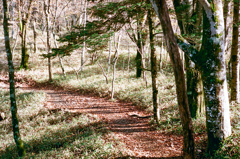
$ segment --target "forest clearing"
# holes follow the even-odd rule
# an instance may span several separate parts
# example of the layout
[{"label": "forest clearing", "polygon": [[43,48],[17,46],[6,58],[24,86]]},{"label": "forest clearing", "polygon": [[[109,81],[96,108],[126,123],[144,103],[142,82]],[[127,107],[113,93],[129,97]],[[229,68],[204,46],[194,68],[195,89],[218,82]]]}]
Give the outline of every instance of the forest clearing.
[{"label": "forest clearing", "polygon": [[[218,5],[217,0],[209,2],[200,0],[193,5],[192,17],[186,17],[184,12],[189,9],[176,2],[157,0],[146,1],[138,0],[131,1],[127,0],[90,1],[84,0],[48,0],[8,1],[1,1],[0,32],[0,158],[147,158],[240,158],[240,122],[238,50],[234,44],[236,40],[235,24],[226,36],[226,42],[222,38],[227,27],[222,27],[223,21],[207,19],[209,15],[216,16],[210,12],[217,10],[219,15],[224,14],[219,9],[211,10],[207,4]],[[203,13],[205,9],[207,14],[201,14],[197,7],[200,3]],[[235,6],[232,2],[229,9],[235,11]],[[228,23],[230,29],[236,18]],[[186,22],[183,18],[190,18],[192,22]],[[195,13],[199,15],[196,19]]]}]

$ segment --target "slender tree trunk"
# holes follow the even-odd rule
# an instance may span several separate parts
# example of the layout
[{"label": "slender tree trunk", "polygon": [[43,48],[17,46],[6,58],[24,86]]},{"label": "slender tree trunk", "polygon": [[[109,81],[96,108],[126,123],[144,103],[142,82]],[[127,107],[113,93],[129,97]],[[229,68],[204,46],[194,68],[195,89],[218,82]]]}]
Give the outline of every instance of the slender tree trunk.
[{"label": "slender tree trunk", "polygon": [[183,157],[186,159],[191,159],[195,158],[194,137],[193,127],[188,104],[187,93],[185,83],[185,79],[183,67],[178,48],[176,40],[174,35],[169,16],[167,5],[165,0],[150,0],[161,22],[162,27],[166,43],[167,43],[167,47],[172,63],[174,71],[176,86],[177,95],[178,103],[183,131],[184,142],[183,145]]},{"label": "slender tree trunk", "polygon": [[37,51],[37,38],[36,25],[36,18],[34,18],[33,23],[33,28],[34,42],[34,53],[38,52]]},{"label": "slender tree trunk", "polygon": [[163,51],[164,53],[163,44],[163,40],[162,40],[160,49],[160,53],[159,64],[159,71],[161,72],[163,60]]},{"label": "slender tree trunk", "polygon": [[[64,67],[62,60],[62,57],[59,55],[58,55],[60,66],[62,70],[63,77],[66,78],[66,75]],[[58,45],[56,39],[56,35],[54,31],[53,33],[54,43],[56,48],[58,48]]]},{"label": "slender tree trunk", "polygon": [[3,29],[4,27],[5,45],[8,60],[9,72],[9,76],[10,92],[11,108],[12,118],[13,134],[15,142],[16,143],[19,156],[21,157],[25,156],[26,152],[25,151],[23,142],[21,139],[21,138],[19,130],[19,124],[17,112],[16,98],[15,93],[15,87],[14,72],[14,68],[12,58],[12,52],[11,54],[9,35],[8,22],[7,1],[5,0],[3,0],[4,18]]},{"label": "slender tree trunk", "polygon": [[129,42],[128,44],[128,64],[127,69],[128,67],[128,74],[130,71],[130,51]]},{"label": "slender tree trunk", "polygon": [[104,70],[104,69],[98,61],[97,62],[97,63],[101,69],[105,78],[106,82],[106,84],[108,84],[108,80],[107,75]]},{"label": "slender tree trunk", "polygon": [[26,39],[27,35],[26,36],[27,32],[27,28],[25,20],[22,20],[22,24],[21,37],[22,38],[21,45],[22,57],[21,62],[20,69],[28,69],[28,65],[29,55],[26,45],[26,41],[27,37]]},{"label": "slender tree trunk", "polygon": [[[14,58],[14,52],[16,48],[18,41],[18,33],[16,36],[15,42],[12,48],[12,54]],[[20,31],[18,30],[19,28],[17,26],[17,31],[16,32]]]},{"label": "slender tree trunk", "polygon": [[[12,4],[12,11],[11,9],[12,20],[14,23],[12,29],[12,34],[11,35],[12,39],[16,39],[14,37],[14,32],[15,34],[14,29],[15,31],[14,26],[16,21],[15,20],[14,13],[16,2],[13,1]],[[10,4],[10,3],[9,2],[9,4]]]},{"label": "slender tree trunk", "polygon": [[142,71],[142,56],[140,52],[141,46],[140,32],[138,30],[137,37],[138,37],[137,40],[137,47],[140,49],[137,49],[137,54],[135,59],[136,63],[136,77],[139,78],[141,77]]},{"label": "slender tree trunk", "polygon": [[51,39],[50,28],[49,20],[50,8],[50,0],[46,0],[46,2],[44,4],[45,7],[44,7],[46,19],[47,35],[47,50],[48,64],[49,80],[51,83],[52,79],[52,73],[51,58],[51,44],[50,37]]},{"label": "slender tree trunk", "polygon": [[[55,14],[53,18],[53,25],[52,32],[54,40],[54,44],[57,49],[58,47],[58,46],[56,38],[56,31],[57,33],[56,25],[56,21],[58,6],[58,0],[55,0]],[[66,75],[64,67],[62,60],[62,57],[58,55],[60,66],[62,70],[63,77],[66,78]]]},{"label": "slender tree trunk", "polygon": [[154,118],[157,124],[159,125],[160,117],[160,112],[158,104],[158,98],[157,100],[158,95],[157,80],[157,61],[155,52],[154,41],[152,21],[151,15],[151,11],[149,10],[148,11],[149,32],[150,43],[151,57],[151,66],[152,84],[152,92],[153,104],[153,108]]},{"label": "slender tree trunk", "polygon": [[112,49],[111,48],[112,44],[111,39],[111,35],[109,38],[109,52],[108,63],[108,67],[107,72],[108,74],[110,70],[111,60],[111,53]]},{"label": "slender tree trunk", "polygon": [[[83,68],[85,60],[86,45],[86,43],[84,40],[83,44],[83,48],[81,58],[81,71],[83,71]],[[84,29],[86,27],[87,15],[87,5],[88,1],[86,0],[85,0],[84,15]]]},{"label": "slender tree trunk", "polygon": [[[27,36],[27,28],[29,19],[31,12],[31,10],[32,0],[29,1],[28,12],[26,13],[22,13],[25,15],[22,15],[20,10],[19,8],[19,13],[21,17],[20,28],[22,41],[21,45],[22,51],[22,58],[21,62],[20,69],[28,69],[28,65],[29,55],[26,44]],[[19,7],[22,6],[23,6],[23,2],[24,1],[20,0]]]},{"label": "slender tree trunk", "polygon": [[231,87],[231,101],[235,101],[235,102],[239,103],[239,60],[238,47],[239,25],[239,0],[235,0],[237,1],[234,1],[234,5],[233,20],[233,26],[232,45],[231,56],[232,70]]},{"label": "slender tree trunk", "polygon": [[224,8],[223,6],[224,12],[224,17],[225,33],[225,50],[228,51],[230,40],[227,39],[232,36],[231,35],[230,33],[231,33],[230,29],[231,30],[232,21],[231,16],[232,16],[231,14],[232,8],[231,10],[232,6],[232,1],[228,0],[224,0]]},{"label": "slender tree trunk", "polygon": [[[120,42],[122,34],[121,30],[120,33],[121,34],[119,34],[117,46],[115,46],[116,51],[115,56],[115,58],[113,68],[113,73],[112,88],[111,99],[115,98],[114,97],[114,86],[115,78],[116,66],[119,55],[119,50]],[[114,39],[115,41],[115,38]]]}]

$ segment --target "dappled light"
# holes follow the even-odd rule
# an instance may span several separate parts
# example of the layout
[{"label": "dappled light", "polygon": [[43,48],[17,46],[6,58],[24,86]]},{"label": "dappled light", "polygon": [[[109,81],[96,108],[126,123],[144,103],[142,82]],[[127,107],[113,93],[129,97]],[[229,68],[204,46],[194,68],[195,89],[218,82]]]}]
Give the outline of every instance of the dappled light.
[{"label": "dappled light", "polygon": [[0,5],[0,134],[0,158],[91,158],[95,159],[112,158],[192,159],[239,158],[240,154],[240,128],[239,79],[238,34],[239,2],[212,0],[187,1],[151,0],[20,0],[1,0]]}]

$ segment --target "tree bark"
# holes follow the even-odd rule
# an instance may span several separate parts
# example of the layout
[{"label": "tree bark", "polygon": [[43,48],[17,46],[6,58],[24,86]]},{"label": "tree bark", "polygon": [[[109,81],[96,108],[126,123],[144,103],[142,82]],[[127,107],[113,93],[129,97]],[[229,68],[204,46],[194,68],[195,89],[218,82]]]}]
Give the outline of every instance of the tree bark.
[{"label": "tree bark", "polygon": [[231,135],[231,129],[229,111],[229,103],[228,96],[226,75],[225,56],[225,47],[224,22],[222,4],[222,0],[214,0],[210,2],[203,0],[199,0],[204,7],[203,24],[203,33],[202,46],[199,52],[186,42],[179,45],[188,55],[201,71],[202,75],[204,91],[205,96],[206,114],[206,121],[208,136],[208,146],[207,150],[210,154],[214,154],[214,152],[220,148],[221,144],[225,138]]},{"label": "tree bark", "polygon": [[158,104],[158,98],[157,100],[158,95],[157,80],[157,62],[155,50],[154,44],[153,27],[152,23],[153,24],[151,16],[151,12],[149,8],[148,13],[149,31],[150,44],[151,56],[151,67],[152,85],[152,92],[153,108],[154,118],[157,124],[159,125],[160,117],[160,112]]},{"label": "tree bark", "polygon": [[230,38],[228,37],[231,37],[231,32],[232,20],[231,15],[232,17],[232,2],[229,0],[224,0],[224,8],[223,6],[224,13],[224,17],[225,33],[225,49],[227,52],[230,46],[230,40],[229,40]]},{"label": "tree bark", "polygon": [[110,69],[111,59],[112,45],[111,36],[109,38],[109,51],[108,62],[108,66],[107,73],[109,73]]},{"label": "tree bark", "polygon": [[[174,6],[176,13],[181,33],[184,37],[193,40],[196,45],[199,45],[197,41],[198,41],[200,36],[198,35],[201,33],[202,27],[200,27],[202,23],[202,7],[197,0],[195,3],[188,0],[183,1],[186,3],[182,3],[181,0],[174,0]],[[189,57],[185,55],[185,66],[186,70],[187,86],[187,90],[188,100],[191,116],[192,118],[196,118],[201,115],[204,111],[204,97],[202,84],[201,73],[195,68],[195,64],[191,61]],[[196,21],[192,22],[189,22],[189,19],[193,19]],[[197,6],[195,10],[194,6]],[[192,36],[193,33],[196,36]]]},{"label": "tree bark", "polygon": [[38,52],[37,51],[37,38],[36,25],[36,18],[34,18],[33,24],[33,28],[34,42],[34,53]]},{"label": "tree bark", "polygon": [[[83,43],[83,48],[81,58],[81,71],[83,71],[84,64],[85,60],[86,44],[85,40]],[[85,0],[84,11],[84,29],[86,27],[87,15],[87,7],[88,3],[87,5],[88,1],[86,0]]]},{"label": "tree bark", "polygon": [[222,1],[220,0],[214,0],[211,2],[200,0],[200,1],[204,7],[205,12],[203,18],[203,34],[202,47],[200,51],[201,57],[200,62],[203,74],[204,91],[205,95],[206,113],[206,117],[208,136],[208,151],[211,155],[218,149],[225,138],[231,135],[231,129],[229,111],[229,103],[228,96],[226,75],[225,56],[225,46],[224,23]]},{"label": "tree bark", "polygon": [[135,59],[136,63],[136,78],[140,78],[142,73],[142,56],[140,52],[141,48],[141,44],[140,33],[138,30],[137,34],[137,38],[138,36],[137,41],[137,47],[140,49],[137,49],[137,54]]},{"label": "tree bark", "polygon": [[51,39],[50,28],[49,20],[50,8],[50,0],[46,0],[44,3],[44,8],[46,20],[47,30],[46,29],[47,33],[47,50],[48,66],[49,78],[49,82],[52,82],[52,72],[51,57],[51,44],[50,37]]},{"label": "tree bark", "polygon": [[184,142],[183,145],[183,155],[185,159],[191,159],[195,158],[194,137],[192,122],[190,115],[188,104],[187,93],[185,84],[185,80],[182,62],[180,58],[180,56],[176,40],[174,35],[169,16],[167,5],[165,0],[150,0],[161,22],[162,27],[168,51],[170,56],[174,71],[176,87],[178,103],[183,131]]},{"label": "tree bark", "polygon": [[[26,44],[27,36],[27,28],[30,15],[31,11],[32,0],[29,1],[28,12],[26,13],[23,12],[25,11],[21,11],[24,13],[21,13],[20,8],[21,4],[23,7],[23,2],[24,1],[20,0],[19,9],[19,13],[21,17],[20,24],[20,29],[22,41],[21,45],[22,51],[22,58],[21,62],[20,69],[28,69],[28,65],[29,55]],[[26,14],[27,15],[22,15],[25,14]]]},{"label": "tree bark", "polygon": [[[112,88],[111,99],[115,98],[114,97],[114,89],[115,75],[116,66],[119,55],[120,40],[121,40],[122,33],[121,30],[119,34],[117,46],[115,46],[116,51],[115,54],[115,58],[113,66],[113,75],[112,84]],[[115,38],[114,39],[115,41]]]},{"label": "tree bark", "polygon": [[20,133],[19,130],[19,124],[17,112],[16,98],[15,93],[15,87],[14,72],[14,68],[12,59],[12,55],[10,46],[8,22],[7,14],[8,16],[7,7],[7,1],[5,0],[3,0],[4,14],[4,21],[3,25],[5,40],[5,46],[8,60],[9,72],[9,78],[10,90],[10,94],[11,108],[12,118],[13,134],[15,142],[16,143],[19,156],[21,157],[25,156],[26,152],[25,151],[23,142],[21,139]]},{"label": "tree bark", "polygon": [[232,70],[231,87],[231,101],[235,101],[235,102],[239,103],[239,62],[238,45],[239,27],[239,1],[237,0],[235,1],[234,2],[233,22],[233,26],[232,41],[231,58]]},{"label": "tree bark", "polygon": [[[55,0],[55,14],[53,18],[53,27],[52,32],[54,40],[55,47],[58,48],[58,46],[56,38],[56,34],[57,30],[56,25],[57,12],[58,6],[58,0]],[[66,75],[64,67],[62,60],[62,57],[58,55],[60,66],[62,70],[63,77],[66,78]]]}]

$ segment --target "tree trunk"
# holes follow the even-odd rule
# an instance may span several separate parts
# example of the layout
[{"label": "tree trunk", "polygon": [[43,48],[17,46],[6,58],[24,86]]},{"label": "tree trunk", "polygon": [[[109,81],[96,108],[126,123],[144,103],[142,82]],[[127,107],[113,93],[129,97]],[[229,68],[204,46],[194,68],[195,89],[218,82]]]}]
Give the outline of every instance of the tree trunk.
[{"label": "tree trunk", "polygon": [[112,49],[111,48],[112,44],[111,39],[111,35],[109,38],[109,50],[108,63],[108,68],[107,70],[108,74],[110,70],[111,58],[111,53]]},{"label": "tree trunk", "polygon": [[232,42],[231,56],[232,70],[231,87],[231,101],[235,101],[235,102],[239,103],[239,60],[238,49],[238,45],[239,27],[239,1],[237,0],[238,1],[234,1],[234,5],[233,20],[233,25]]},{"label": "tree trunk", "polygon": [[[202,8],[201,4],[197,1],[192,4],[193,2],[186,0],[184,4],[179,0],[174,0],[174,8],[175,8],[179,26],[182,35],[187,38],[191,38],[196,44],[199,39],[199,34],[201,33],[202,27],[198,27],[202,25],[202,19],[199,17],[202,17]],[[186,70],[187,86],[187,90],[188,100],[191,116],[193,118],[195,118],[205,111],[201,109],[205,107],[204,102],[203,87],[200,86],[202,86],[201,73],[195,68],[195,64],[190,60],[188,56],[185,55],[185,66]],[[188,22],[191,18],[196,20],[193,22]],[[197,6],[195,10],[192,7]],[[195,36],[193,37],[192,35],[194,32]]]},{"label": "tree trunk", "polygon": [[[83,68],[85,60],[86,45],[86,43],[84,40],[83,44],[83,48],[81,58],[81,71],[83,71]],[[87,0],[85,1],[84,12],[84,29],[86,27],[87,15],[87,5],[88,1]]]},{"label": "tree trunk", "polygon": [[136,78],[140,78],[142,73],[142,56],[140,52],[141,46],[140,32],[138,30],[137,37],[138,37],[137,40],[137,47],[140,49],[137,49],[137,54],[135,59],[136,63]]},{"label": "tree trunk", "polygon": [[188,56],[185,56],[186,71],[187,83],[187,92],[189,105],[190,113],[192,118],[196,118],[200,116],[205,113],[205,108],[204,97],[202,81],[201,74],[197,69],[196,71],[195,65],[189,58]]},{"label": "tree trunk", "polygon": [[230,38],[228,37],[231,37],[231,32],[232,18],[231,20],[232,13],[231,15],[232,9],[231,10],[232,6],[232,1],[228,0],[224,0],[224,8],[223,6],[224,12],[224,17],[225,33],[225,49],[227,52],[230,46],[230,40],[229,40]]},{"label": "tree trunk", "polygon": [[29,55],[26,44],[27,36],[27,27],[29,19],[31,12],[31,10],[32,0],[29,1],[29,4],[27,13],[24,12],[25,16],[21,14],[20,7],[21,6],[23,6],[23,2],[24,1],[20,0],[19,7],[19,14],[21,19],[20,26],[21,35],[22,41],[21,45],[22,51],[22,58],[21,62],[20,69],[28,69],[28,65]]},{"label": "tree trunk", "polygon": [[208,136],[208,146],[207,150],[210,154],[214,154],[214,152],[220,148],[221,142],[223,142],[225,138],[231,135],[231,129],[229,111],[229,103],[228,96],[226,75],[225,56],[225,48],[224,44],[225,42],[223,13],[222,4],[222,0],[214,0],[210,2],[203,0],[199,0],[204,7],[203,24],[203,33],[202,46],[200,51],[195,50],[191,45],[184,43],[179,46],[188,54],[188,55],[195,64],[197,64],[202,73],[203,84],[205,97],[206,113],[206,120]]},{"label": "tree trunk", "polygon": [[162,27],[166,43],[167,43],[167,47],[172,63],[174,71],[176,86],[177,95],[178,103],[183,131],[184,142],[183,145],[183,155],[185,159],[191,159],[195,158],[194,138],[193,134],[194,134],[193,130],[192,121],[190,115],[188,104],[186,87],[185,84],[185,80],[182,62],[181,61],[179,52],[176,40],[174,35],[169,16],[167,5],[165,0],[150,0],[161,22]]},{"label": "tree trunk", "polygon": [[19,124],[17,112],[16,98],[15,95],[15,87],[14,72],[14,68],[12,59],[12,55],[10,45],[8,24],[8,20],[7,15],[8,15],[7,10],[7,1],[5,0],[3,0],[4,14],[4,21],[3,25],[4,31],[5,41],[5,45],[8,61],[9,71],[9,75],[10,93],[11,107],[13,132],[14,139],[17,146],[18,153],[20,157],[21,157],[25,156],[26,152],[25,151],[23,142],[21,139],[20,133],[19,130]]},{"label": "tree trunk", "polygon": [[157,80],[157,62],[155,50],[154,43],[153,28],[152,23],[151,12],[152,11],[148,10],[148,14],[149,30],[150,45],[151,55],[151,66],[152,84],[152,90],[153,108],[154,118],[157,124],[159,125],[160,117],[160,112],[158,104],[158,98],[157,100],[158,95]]},{"label": "tree trunk", "polygon": [[[115,58],[113,68],[113,75],[112,84],[112,88],[111,99],[115,98],[114,97],[114,89],[115,75],[116,66],[119,55],[119,50],[121,37],[122,35],[121,31],[120,30],[120,34],[119,34],[117,46],[115,46],[116,51],[115,54]],[[115,37],[114,40],[115,42]]]},{"label": "tree trunk", "polygon": [[[55,14],[53,18],[53,27],[52,32],[54,40],[55,47],[58,48],[58,45],[56,39],[56,31],[57,33],[56,24],[57,11],[58,7],[58,0],[55,0]],[[66,78],[66,75],[64,67],[62,60],[62,57],[58,55],[59,61],[62,71],[63,77]]]},{"label": "tree trunk", "polygon": [[[66,78],[66,75],[64,67],[62,60],[62,57],[58,55],[60,66],[62,70],[63,77]],[[54,31],[53,33],[54,43],[56,48],[58,48],[58,47],[56,39],[56,35]],[[55,26],[55,25],[54,24],[54,26]]]},{"label": "tree trunk", "polygon": [[130,79],[130,47],[128,42],[128,67],[127,65],[128,73],[128,82]]},{"label": "tree trunk", "polygon": [[33,24],[33,28],[34,42],[34,53],[38,52],[37,51],[37,39],[36,41],[37,37],[36,26],[36,19],[34,18]]},{"label": "tree trunk", "polygon": [[225,56],[225,49],[224,42],[225,44],[224,26],[224,22],[222,4],[222,0],[214,0],[211,2],[201,0],[201,2],[204,7],[205,12],[203,18],[203,34],[202,47],[200,53],[201,57],[200,62],[203,74],[202,75],[203,80],[205,97],[206,111],[206,117],[208,136],[208,151],[211,155],[219,148],[222,141],[231,134],[231,129],[229,111],[229,103],[228,96],[226,75]]},{"label": "tree trunk", "polygon": [[25,69],[25,70],[29,69],[28,66],[29,54],[26,46],[26,42],[27,38],[25,37],[27,37],[26,33],[27,35],[27,30],[26,26],[27,28],[26,24],[27,25],[25,21],[26,20],[22,20],[22,25],[21,36],[22,40],[21,43],[22,41],[21,45],[22,57],[21,62],[20,69]]},{"label": "tree trunk", "polygon": [[46,21],[46,23],[47,27],[46,25],[47,31],[46,29],[47,33],[47,50],[48,66],[49,78],[49,82],[52,82],[52,73],[51,58],[51,43],[50,38],[51,38],[49,22],[50,6],[50,0],[46,0],[45,4],[44,2],[44,6]]}]

